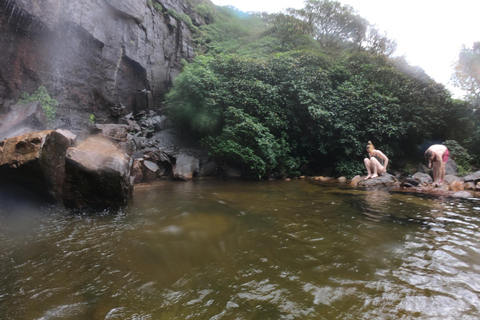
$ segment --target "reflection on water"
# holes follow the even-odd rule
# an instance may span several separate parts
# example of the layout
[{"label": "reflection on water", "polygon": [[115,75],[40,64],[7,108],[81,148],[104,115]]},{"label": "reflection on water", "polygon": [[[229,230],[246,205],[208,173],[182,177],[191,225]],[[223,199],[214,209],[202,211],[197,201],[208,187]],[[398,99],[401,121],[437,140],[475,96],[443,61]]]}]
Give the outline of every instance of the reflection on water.
[{"label": "reflection on water", "polygon": [[446,198],[430,198],[384,191],[364,191],[333,184],[319,184],[303,181],[245,182],[197,181],[193,183],[163,182],[153,185],[136,187],[133,204],[119,211],[93,214],[76,214],[54,207],[40,208],[29,204],[13,205],[0,196],[0,319],[477,319],[480,309],[480,236],[478,232],[480,207],[478,200],[454,200]]}]

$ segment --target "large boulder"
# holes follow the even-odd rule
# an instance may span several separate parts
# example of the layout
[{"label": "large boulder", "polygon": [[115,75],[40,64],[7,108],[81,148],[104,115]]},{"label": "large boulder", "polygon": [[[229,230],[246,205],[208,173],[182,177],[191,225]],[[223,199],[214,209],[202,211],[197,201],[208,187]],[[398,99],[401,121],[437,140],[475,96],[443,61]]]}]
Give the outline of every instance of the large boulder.
[{"label": "large boulder", "polygon": [[182,154],[177,157],[176,162],[173,169],[173,175],[174,179],[178,179],[187,181],[192,180],[194,176],[198,173],[199,169],[199,160],[194,157]]},{"label": "large boulder", "polygon": [[18,186],[27,190],[31,191],[41,197],[48,202],[55,203],[62,203],[63,186],[65,174],[64,168],[65,160],[65,154],[71,143],[71,139],[58,131],[49,130],[30,133],[21,136],[17,136],[0,142],[0,184],[4,187]]},{"label": "large boulder", "polygon": [[464,181],[467,182],[471,182],[476,183],[474,182],[480,181],[480,171],[478,171],[464,177]]},{"label": "large boulder", "polygon": [[358,187],[374,187],[391,186],[395,184],[397,180],[396,179],[393,175],[386,173],[374,178],[359,181],[357,184]]},{"label": "large boulder", "polygon": [[131,171],[133,163],[133,159],[117,147],[109,140],[100,135],[96,135],[88,138],[75,147],[72,147],[67,150],[65,161],[65,181],[63,189],[64,203],[66,207],[76,208],[93,207],[117,207],[125,204],[131,199],[133,188],[133,178],[131,178]]}]

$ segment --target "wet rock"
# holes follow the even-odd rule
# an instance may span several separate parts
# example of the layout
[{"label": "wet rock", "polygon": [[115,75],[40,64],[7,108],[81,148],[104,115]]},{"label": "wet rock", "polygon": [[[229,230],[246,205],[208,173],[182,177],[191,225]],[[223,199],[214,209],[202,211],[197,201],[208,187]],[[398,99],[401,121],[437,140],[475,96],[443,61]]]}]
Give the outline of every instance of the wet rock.
[{"label": "wet rock", "polygon": [[463,180],[458,177],[454,175],[449,175],[447,174],[444,178],[444,182],[448,185],[449,185],[454,182],[457,181],[461,181]]},{"label": "wet rock", "polygon": [[418,172],[414,174],[413,177],[415,180],[419,181],[420,184],[429,184],[433,183],[433,180],[431,176],[425,173]]},{"label": "wet rock", "polygon": [[374,187],[387,186],[391,186],[395,184],[396,183],[396,179],[393,175],[386,173],[374,178],[359,181],[357,184],[358,187]]},{"label": "wet rock", "polygon": [[464,177],[464,181],[467,182],[475,182],[480,180],[480,171],[478,171]]},{"label": "wet rock", "polygon": [[457,191],[459,192],[455,192],[452,196],[458,198],[468,198],[472,197],[472,194],[470,192],[466,191]]},{"label": "wet rock", "polygon": [[110,141],[101,135],[97,135],[88,138],[77,146],[68,149],[65,160],[65,181],[63,189],[64,202],[65,206],[74,208],[95,207],[103,207],[120,206],[126,204],[131,197],[133,189],[133,180],[130,176],[133,160]]},{"label": "wet rock", "polygon": [[241,169],[240,171],[239,169],[226,165],[219,167],[219,171],[223,177],[224,176],[226,178],[240,178],[242,175]]},{"label": "wet rock", "polygon": [[21,136],[17,136],[0,142],[0,184],[7,186],[16,185],[31,190],[35,193],[44,197],[46,201],[53,203],[62,203],[63,186],[65,175],[65,155],[66,151],[70,146],[71,141],[63,134],[52,130],[29,133]]},{"label": "wet rock", "polygon": [[128,130],[129,127],[127,125],[111,124],[97,124],[96,127],[105,137],[119,142],[124,142],[127,140]]},{"label": "wet rock", "polygon": [[456,163],[453,159],[449,157],[446,164],[445,165],[446,175],[451,175],[456,176],[458,173],[458,167]]},{"label": "wet rock", "polygon": [[143,181],[149,181],[157,179],[160,171],[159,166],[155,163],[151,161],[146,160],[144,161],[143,162],[142,169],[144,177]]},{"label": "wet rock", "polygon": [[459,191],[463,191],[464,189],[464,183],[462,181],[456,180],[458,181],[454,181],[448,185],[449,190],[455,192]]},{"label": "wet rock", "polygon": [[142,168],[142,160],[138,159],[135,159],[133,164],[132,169],[131,175],[133,178],[133,183],[136,184],[142,182],[144,178],[144,176]]},{"label": "wet rock", "polygon": [[339,182],[343,183],[347,181],[346,177],[339,177],[338,180]]},{"label": "wet rock", "polygon": [[200,166],[199,175],[201,177],[216,175],[218,167],[215,161],[209,161],[204,165]]},{"label": "wet rock", "polygon": [[178,155],[175,165],[173,169],[173,175],[174,179],[186,180],[192,180],[195,174],[197,174],[199,170],[199,160],[194,157],[186,155]]},{"label": "wet rock", "polygon": [[415,187],[419,185],[420,183],[419,181],[413,178],[407,177],[401,184],[402,187],[410,188],[411,187]]},{"label": "wet rock", "polygon": [[473,182],[467,182],[465,183],[464,184],[464,189],[467,190],[475,190],[475,183]]},{"label": "wet rock", "polygon": [[39,102],[33,102],[26,104],[17,104],[11,107],[11,111],[7,114],[0,118],[0,140],[15,136],[37,131],[41,131],[47,129],[48,122],[44,111]]}]

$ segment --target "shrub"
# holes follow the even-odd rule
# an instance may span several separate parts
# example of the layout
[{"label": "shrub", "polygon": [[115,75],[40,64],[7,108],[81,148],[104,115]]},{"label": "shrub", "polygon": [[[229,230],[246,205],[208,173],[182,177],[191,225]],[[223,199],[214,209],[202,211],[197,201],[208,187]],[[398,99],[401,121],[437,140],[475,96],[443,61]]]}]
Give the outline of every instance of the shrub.
[{"label": "shrub", "polygon": [[27,93],[23,93],[21,99],[18,101],[21,103],[27,103],[35,101],[38,101],[45,112],[48,122],[53,122],[56,118],[56,106],[58,105],[58,101],[50,97],[50,96],[45,86],[39,86],[39,88],[31,95]]}]

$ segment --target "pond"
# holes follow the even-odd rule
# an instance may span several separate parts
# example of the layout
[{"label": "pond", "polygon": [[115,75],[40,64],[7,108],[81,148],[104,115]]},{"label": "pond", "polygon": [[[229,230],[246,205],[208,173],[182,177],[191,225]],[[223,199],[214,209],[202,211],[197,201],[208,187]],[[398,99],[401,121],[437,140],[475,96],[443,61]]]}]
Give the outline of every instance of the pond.
[{"label": "pond", "polygon": [[16,203],[8,196],[0,197],[0,319],[357,319],[477,319],[480,311],[480,199],[453,199],[398,192],[360,190],[337,183],[319,183],[305,180],[248,182],[240,181],[200,180],[192,182],[159,181],[153,184],[136,186],[133,203],[121,210],[97,212],[73,212],[57,207],[40,207],[26,202]]}]

